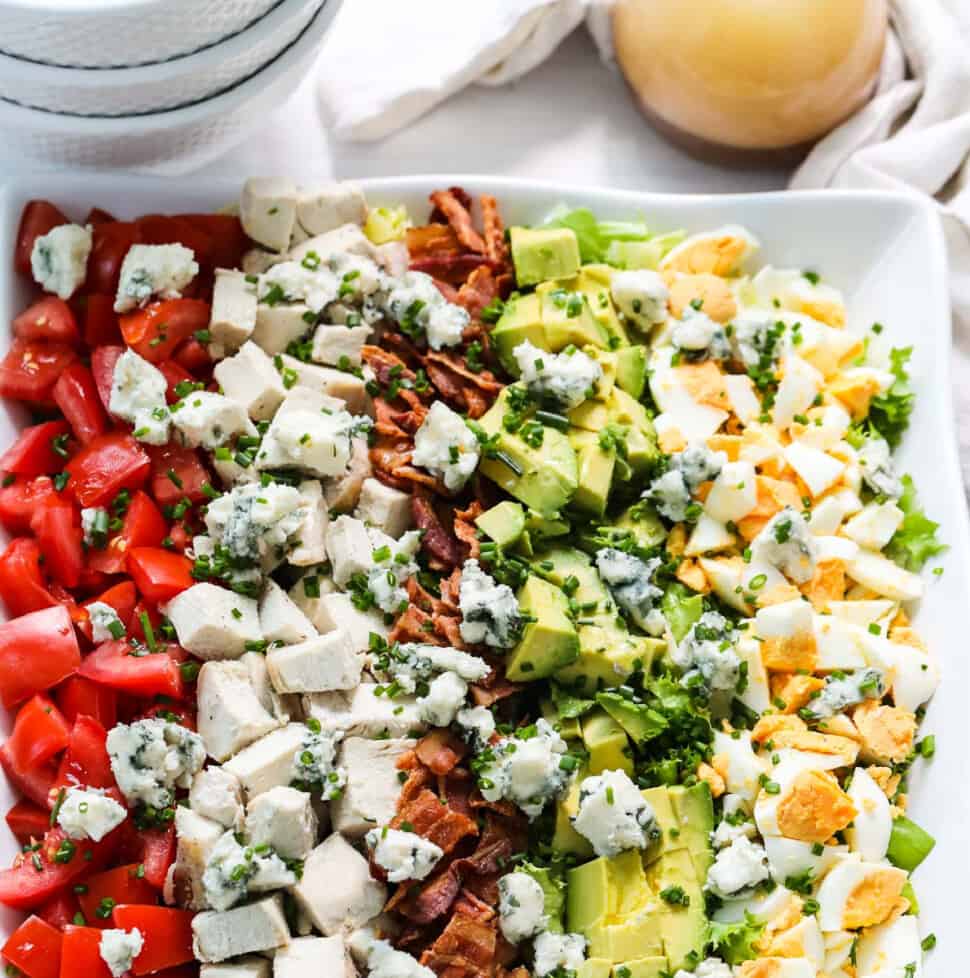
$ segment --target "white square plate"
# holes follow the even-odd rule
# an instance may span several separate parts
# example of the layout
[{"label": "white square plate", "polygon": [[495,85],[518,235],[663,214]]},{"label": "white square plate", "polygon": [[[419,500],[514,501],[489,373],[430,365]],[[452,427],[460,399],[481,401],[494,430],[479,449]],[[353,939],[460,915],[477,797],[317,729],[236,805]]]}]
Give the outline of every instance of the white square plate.
[{"label": "white square plate", "polygon": [[[601,218],[621,219],[642,216],[651,229],[700,231],[735,222],[748,228],[762,241],[761,261],[815,270],[846,294],[850,327],[860,331],[878,320],[894,346],[914,345],[910,374],[917,398],[911,427],[898,454],[900,471],[912,473],[927,513],[941,524],[941,537],[951,548],[943,557],[944,575],[926,577],[926,594],[915,615],[916,626],[942,664],[944,681],[928,710],[923,732],[937,734],[937,754],[931,762],[917,761],[910,776],[910,814],[937,838],[937,848],[914,878],[925,931],[937,934],[939,946],[928,955],[924,973],[931,978],[953,978],[966,973],[964,885],[970,874],[970,659],[962,649],[970,608],[970,541],[964,492],[958,466],[950,387],[951,332],[942,233],[934,211],[918,198],[880,193],[838,192],[693,196],[675,196],[592,189],[501,178],[442,176],[362,181],[371,204],[405,204],[418,221],[427,214],[429,191],[458,184],[472,193],[494,193],[507,224],[539,221],[559,202],[588,207]],[[29,289],[10,270],[14,239],[21,209],[28,198],[49,198],[77,221],[95,204],[125,219],[144,213],[219,209],[237,200],[239,183],[220,181],[167,181],[111,175],[95,176],[40,175],[0,187],[0,317],[4,330],[29,297]],[[19,407],[0,405],[0,447],[7,447],[25,416]],[[0,827],[0,865],[9,865],[16,850],[15,839]],[[7,910],[0,917],[0,936],[9,933],[19,916]],[[9,787],[0,782],[0,812],[14,801]],[[0,734],[9,731],[10,717],[0,717]]]}]

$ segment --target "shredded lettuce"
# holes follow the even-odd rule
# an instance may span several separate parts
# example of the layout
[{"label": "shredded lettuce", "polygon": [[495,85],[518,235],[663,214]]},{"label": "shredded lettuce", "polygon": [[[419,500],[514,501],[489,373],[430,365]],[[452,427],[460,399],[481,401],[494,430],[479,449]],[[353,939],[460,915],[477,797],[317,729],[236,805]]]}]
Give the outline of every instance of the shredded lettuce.
[{"label": "shredded lettuce", "polygon": [[913,351],[913,347],[893,348],[890,353],[890,369],[896,380],[886,392],[873,398],[867,420],[869,424],[887,441],[891,448],[897,447],[909,425],[915,399],[915,395],[910,386],[907,366]]},{"label": "shredded lettuce", "polygon": [[904,491],[897,503],[905,514],[902,524],[891,540],[886,550],[886,554],[902,566],[911,571],[919,571],[927,560],[947,549],[946,545],[938,540],[937,535],[939,524],[929,519],[920,505],[914,482],[908,474],[902,477]]},{"label": "shredded lettuce", "polygon": [[569,228],[575,232],[578,240],[581,258],[584,263],[600,263],[608,260],[608,253],[612,244],[620,242],[639,242],[648,241],[653,237],[643,221],[599,221],[591,211],[585,208],[570,209],[565,205],[559,205],[549,216],[542,226],[556,228]]},{"label": "shredded lettuce", "polygon": [[662,610],[671,630],[675,640],[679,643],[686,636],[693,624],[699,620],[703,612],[703,599],[701,595],[692,593],[680,582],[672,584],[666,589],[662,599]]},{"label": "shredded lettuce", "polygon": [[744,920],[728,923],[710,922],[710,942],[715,953],[733,966],[757,957],[756,943],[764,931],[765,924],[746,911]]},{"label": "shredded lettuce", "polygon": [[611,265],[625,269],[656,269],[663,257],[686,237],[685,231],[675,231],[662,235],[655,236],[643,241],[615,240],[608,246],[605,260]]}]

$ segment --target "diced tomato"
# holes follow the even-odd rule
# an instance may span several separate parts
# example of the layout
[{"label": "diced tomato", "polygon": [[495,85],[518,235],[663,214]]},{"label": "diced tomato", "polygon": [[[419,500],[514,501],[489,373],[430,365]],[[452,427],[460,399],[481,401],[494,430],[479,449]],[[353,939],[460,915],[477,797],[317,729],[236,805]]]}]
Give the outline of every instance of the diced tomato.
[{"label": "diced tomato", "polygon": [[63,890],[47,900],[35,909],[35,914],[60,932],[69,925],[78,923],[77,916],[81,910],[74,893],[69,890]]},{"label": "diced tomato", "polygon": [[70,476],[68,488],[81,505],[87,507],[107,505],[122,489],[136,490],[140,488],[150,475],[150,460],[136,440],[129,434],[122,432],[113,432],[98,437],[85,446],[71,459],[66,468]]},{"label": "diced tomato", "polygon": [[57,765],[53,761],[27,769],[18,768],[13,762],[5,744],[0,749],[0,765],[11,785],[22,795],[39,806],[51,807],[51,793],[57,773]]},{"label": "diced tomato", "polygon": [[144,308],[122,316],[120,322],[122,335],[127,345],[149,362],[158,363],[170,358],[176,347],[199,330],[207,328],[210,317],[210,304],[199,300],[182,298],[166,300],[152,303]]},{"label": "diced tomato", "polygon": [[[77,439],[83,444],[87,444],[99,435],[104,434],[109,426],[107,413],[103,405],[91,370],[79,361],[66,368],[53,387],[53,398],[70,425]],[[59,471],[60,465],[55,469],[46,471]]]},{"label": "diced tomato", "polygon": [[94,293],[85,297],[83,312],[83,336],[85,345],[90,349],[104,345],[121,343],[121,337],[117,314],[114,311],[114,296]]},{"label": "diced tomato", "polygon": [[67,747],[70,728],[68,723],[54,703],[47,695],[37,694],[29,699],[18,711],[11,735],[4,745],[13,764],[22,769],[27,769],[45,762]]},{"label": "diced tomato", "polygon": [[179,522],[171,525],[169,529],[169,538],[172,543],[172,547],[178,552],[183,552],[191,545],[194,534],[191,527],[187,526],[185,522]]},{"label": "diced tomato", "polygon": [[45,568],[54,579],[68,589],[77,587],[84,564],[83,537],[79,511],[70,500],[58,493],[47,498],[37,509],[31,519],[31,525],[45,559]]},{"label": "diced tomato", "polygon": [[98,842],[82,839],[73,840],[73,855],[65,862],[59,862],[53,858],[59,852],[71,851],[71,846],[61,844],[71,841],[61,829],[51,829],[44,838],[44,842],[36,852],[20,853],[11,869],[0,870],[0,903],[22,910],[31,910],[62,891],[80,876],[98,872],[115,852],[121,837],[119,827]]},{"label": "diced tomato", "polygon": [[122,346],[106,345],[108,346],[100,346],[93,350],[91,358],[91,367],[97,390],[101,401],[106,411],[110,411],[110,401],[115,364],[126,349]]},{"label": "diced tomato", "polygon": [[106,731],[103,725],[90,716],[78,716],[70,732],[67,748],[60,764],[55,780],[54,789],[73,786],[86,786],[110,789],[116,787],[106,746]]},{"label": "diced tomato", "polygon": [[89,925],[100,928],[119,926],[112,923],[112,909],[119,905],[145,905],[152,906],[157,903],[157,892],[145,879],[145,870],[142,865],[133,863],[114,868],[92,876],[85,881],[87,892],[79,896],[79,904]]},{"label": "diced tomato", "polygon": [[160,548],[139,547],[128,552],[127,568],[140,594],[155,605],[166,601],[197,583],[191,575],[192,562],[182,555]]},{"label": "diced tomato", "polygon": [[0,521],[6,529],[14,533],[29,531],[30,526],[30,518],[37,506],[46,498],[55,492],[51,479],[45,476],[29,480],[17,477],[10,485],[0,487]]},{"label": "diced tomato", "polygon": [[167,360],[157,365],[158,369],[162,372],[167,381],[166,398],[168,404],[174,403],[181,398],[176,388],[180,383],[195,383],[197,379],[175,360]]},{"label": "diced tomato", "polygon": [[51,393],[56,380],[67,366],[76,359],[77,354],[72,348],[58,344],[29,342],[15,338],[0,365],[0,396],[46,406],[52,405]]},{"label": "diced tomato", "polygon": [[152,477],[151,490],[154,497],[161,506],[172,505],[186,498],[195,503],[203,501],[207,498],[206,486],[211,490],[211,480],[209,474],[203,465],[196,450],[172,444],[163,446],[151,447],[147,450],[152,460]]},{"label": "diced tomato", "polygon": [[77,346],[80,341],[80,332],[73,312],[67,302],[55,296],[45,296],[24,311],[13,320],[13,332],[16,337],[28,342],[47,342],[63,344],[69,346]]},{"label": "diced tomato", "polygon": [[79,675],[114,689],[142,697],[165,695],[178,699],[183,693],[182,675],[178,663],[164,651],[152,654],[131,654],[133,650],[129,641],[120,640],[103,643],[84,658],[79,670]]},{"label": "diced tomato", "polygon": [[41,569],[41,551],[36,541],[30,538],[19,538],[13,540],[0,557],[0,597],[11,616],[17,616],[50,607],[57,603],[48,588]]},{"label": "diced tomato", "polygon": [[130,837],[136,854],[136,861],[145,867],[145,879],[154,887],[159,890],[163,889],[169,870],[175,859],[176,837],[174,824],[170,824],[165,828],[141,830]]},{"label": "diced tomato", "polygon": [[158,547],[167,534],[167,525],[159,509],[146,493],[140,490],[133,494],[124,518],[120,532],[109,540],[107,547],[102,550],[89,550],[88,559],[89,566],[107,573],[119,573],[125,569],[128,554],[131,549],[139,547]]},{"label": "diced tomato", "polygon": [[134,223],[126,222],[110,222],[96,225],[93,230],[93,241],[91,254],[88,263],[88,273],[85,291],[114,296],[117,292],[121,266],[126,255],[131,246],[138,242],[138,229]]},{"label": "diced tomato", "polygon": [[[130,635],[136,639],[147,644],[149,640],[149,631],[153,642],[162,622],[162,615],[154,604],[140,600],[136,604],[133,614]],[[145,625],[146,620],[150,627],[147,633]]]},{"label": "diced tomato", "polygon": [[117,695],[115,691],[81,676],[75,675],[70,677],[58,686],[54,692],[54,698],[68,722],[75,723],[79,717],[87,716],[93,719],[106,729],[113,727],[117,722]]},{"label": "diced tomato", "polygon": [[115,610],[126,630],[129,628],[137,598],[136,590],[132,581],[122,581],[100,594],[90,602],[86,603],[85,607],[94,601],[107,604]]},{"label": "diced tomato", "polygon": [[117,220],[110,213],[98,207],[92,207],[89,211],[84,222],[85,225],[96,225],[115,222]]},{"label": "diced tomato", "polygon": [[5,960],[29,978],[59,978],[61,956],[62,936],[59,930],[37,916],[30,916],[13,932],[4,945],[1,952]]},{"label": "diced tomato", "polygon": [[113,910],[114,926],[126,930],[137,928],[144,938],[144,945],[139,955],[135,958],[132,970],[135,975],[143,975],[195,960],[192,949],[192,929],[191,924],[194,914],[190,911],[166,907],[119,903]]},{"label": "diced tomato", "polygon": [[95,927],[69,925],[63,932],[61,964],[58,978],[112,978],[112,973],[101,956],[100,951],[101,930]]},{"label": "diced tomato", "polygon": [[62,605],[30,613],[0,624],[0,700],[7,709],[25,700],[35,693],[46,691],[76,671],[80,663],[80,653],[76,635],[70,614]]},{"label": "diced tomato", "polygon": [[50,826],[50,811],[27,800],[21,799],[14,804],[8,812],[5,818],[8,826],[13,834],[21,844],[25,844],[32,838],[37,839],[42,838]]},{"label": "diced tomato", "polygon": [[65,443],[70,429],[66,421],[58,420],[45,422],[22,429],[17,439],[0,457],[0,470],[19,475],[32,476],[55,473],[61,470],[67,458],[67,448]]},{"label": "diced tomato", "polygon": [[153,705],[138,715],[137,719],[146,719],[159,718],[177,723],[193,731],[197,730],[197,713],[184,701],[180,703],[166,703]]},{"label": "diced tomato", "polygon": [[160,215],[146,215],[136,220],[141,242],[148,244],[180,244],[192,250],[198,263],[203,266],[211,264],[211,241],[208,233],[195,223],[180,216]]},{"label": "diced tomato", "polygon": [[212,366],[212,360],[207,347],[194,338],[190,338],[181,344],[174,354],[175,361],[187,370],[198,374]]},{"label": "diced tomato", "polygon": [[69,219],[53,204],[44,200],[31,200],[26,205],[22,213],[15,244],[14,267],[19,273],[30,276],[31,272],[31,256],[35,240],[46,234],[55,227],[69,223]]},{"label": "diced tomato", "polygon": [[212,214],[188,214],[180,216],[186,221],[208,234],[211,244],[209,259],[213,268],[235,268],[240,266],[243,254],[249,249],[250,244],[238,217],[230,215]]}]

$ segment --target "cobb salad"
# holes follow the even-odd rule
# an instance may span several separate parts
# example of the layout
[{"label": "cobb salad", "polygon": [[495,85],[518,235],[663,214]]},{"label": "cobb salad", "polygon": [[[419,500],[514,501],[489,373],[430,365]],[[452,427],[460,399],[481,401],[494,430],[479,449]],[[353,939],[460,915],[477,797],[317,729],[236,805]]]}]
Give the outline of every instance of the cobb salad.
[{"label": "cobb salad", "polygon": [[910,478],[892,462],[913,410],[906,348],[891,348],[880,324],[855,323],[820,268],[775,268],[741,225],[690,234],[561,207],[536,226],[505,226],[497,199],[451,187],[432,193],[428,215],[369,203],[354,183],[299,187],[286,180],[252,178],[225,213],[116,217],[96,207],[83,217],[34,200],[24,209],[13,263],[38,294],[13,323],[11,347],[0,365],[0,393],[34,415],[1,458],[0,519],[11,540],[0,557],[0,701],[15,714],[0,765],[21,796],[5,818],[22,851],[0,875],[0,902],[26,914],[1,950],[8,974],[40,978],[312,978],[919,978],[936,938],[922,925],[912,876],[934,839],[906,814],[908,768],[932,759],[935,739],[918,731],[940,670],[909,619],[944,548]]}]

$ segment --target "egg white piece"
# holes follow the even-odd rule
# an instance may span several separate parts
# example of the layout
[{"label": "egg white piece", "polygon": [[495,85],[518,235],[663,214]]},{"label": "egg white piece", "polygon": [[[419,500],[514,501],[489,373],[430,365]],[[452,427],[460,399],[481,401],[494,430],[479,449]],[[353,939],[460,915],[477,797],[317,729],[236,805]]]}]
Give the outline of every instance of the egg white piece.
[{"label": "egg white piece", "polygon": [[759,240],[749,231],[740,225],[726,225],[720,228],[691,235],[670,250],[659,263],[660,269],[677,268],[685,256],[698,247],[702,248],[709,242],[727,238],[731,239],[731,243],[741,245],[738,258],[727,271],[727,274],[735,274],[760,248]]},{"label": "egg white piece", "polygon": [[808,522],[809,528],[813,535],[831,535],[836,533],[845,518],[860,511],[863,505],[856,492],[846,487],[825,497],[814,507]]},{"label": "egg white piece", "polygon": [[779,836],[765,836],[764,842],[770,869],[774,880],[782,886],[787,878],[799,876],[807,871],[811,871],[812,881],[818,881],[849,849],[845,846],[824,846],[822,854],[817,854],[812,844]]},{"label": "egg white piece", "polygon": [[868,661],[885,673],[887,685],[891,689],[895,705],[912,712],[932,697],[940,683],[940,670],[937,661],[925,651],[915,647],[893,642],[881,636],[873,635],[866,629],[858,629],[859,642],[865,645]]},{"label": "egg white piece", "polygon": [[676,427],[688,443],[706,440],[717,431],[728,416],[727,412],[695,401],[669,362],[674,351],[672,347],[655,349],[651,362],[652,373],[649,382],[651,393],[661,413],[656,421],[663,417],[667,428]]},{"label": "egg white piece", "polygon": [[857,555],[848,563],[847,571],[851,579],[882,596],[897,601],[908,601],[920,598],[923,593],[923,583],[919,576],[903,569],[880,553],[860,549]]},{"label": "egg white piece", "polygon": [[714,553],[728,549],[734,545],[735,539],[734,535],[728,531],[724,523],[714,519],[706,513],[702,513],[694,527],[686,544],[684,552],[686,556],[690,557],[708,553]]},{"label": "egg white piece", "polygon": [[856,628],[833,615],[814,615],[813,626],[816,642],[817,657],[816,670],[824,672],[838,670],[847,671],[865,667],[868,663],[865,644],[861,639]]},{"label": "egg white piece", "polygon": [[835,931],[822,935],[826,952],[823,971],[831,975],[839,971],[845,963],[849,963],[856,934],[848,931]]},{"label": "egg white piece", "polygon": [[770,921],[784,911],[794,897],[792,893],[783,887],[777,887],[768,893],[761,893],[743,899],[726,901],[713,913],[713,919],[718,922],[729,923],[743,920],[748,912],[760,921]]},{"label": "egg white piece", "polygon": [[785,958],[802,958],[811,963],[815,971],[821,969],[824,963],[826,954],[824,940],[817,919],[813,916],[804,916],[796,925],[779,934],[775,935],[775,940],[783,946]]},{"label": "egg white piece", "polygon": [[747,664],[747,684],[743,692],[738,695],[738,699],[747,707],[760,715],[771,707],[771,698],[767,672],[764,666],[759,643],[753,638],[746,636],[738,641],[735,650],[742,662]]},{"label": "egg white piece", "polygon": [[785,458],[787,462],[808,487],[813,497],[818,497],[838,481],[845,467],[845,462],[820,449],[795,440],[785,450]]},{"label": "egg white piece", "polygon": [[881,623],[894,616],[898,607],[898,603],[885,599],[875,599],[871,600],[845,601],[829,601],[828,609],[833,616],[841,620],[864,628],[873,623]]},{"label": "egg white piece", "polygon": [[750,801],[756,797],[760,789],[758,778],[768,770],[767,761],[755,753],[752,746],[750,733],[742,730],[737,738],[719,731],[715,731],[713,749],[715,757],[719,755],[727,759],[727,772],[726,785],[729,792]]},{"label": "egg white piece", "polygon": [[847,793],[855,805],[858,812],[851,826],[845,830],[851,851],[859,854],[864,860],[875,862],[885,858],[892,829],[892,816],[888,798],[864,768],[859,767],[853,773],[852,782]]},{"label": "egg white piece", "polygon": [[877,926],[864,931],[859,939],[856,950],[857,972],[859,978],[904,978],[909,965],[915,964],[915,968],[911,973],[913,978],[921,978],[923,973],[921,948],[918,919],[914,916],[905,915],[890,923]]}]

